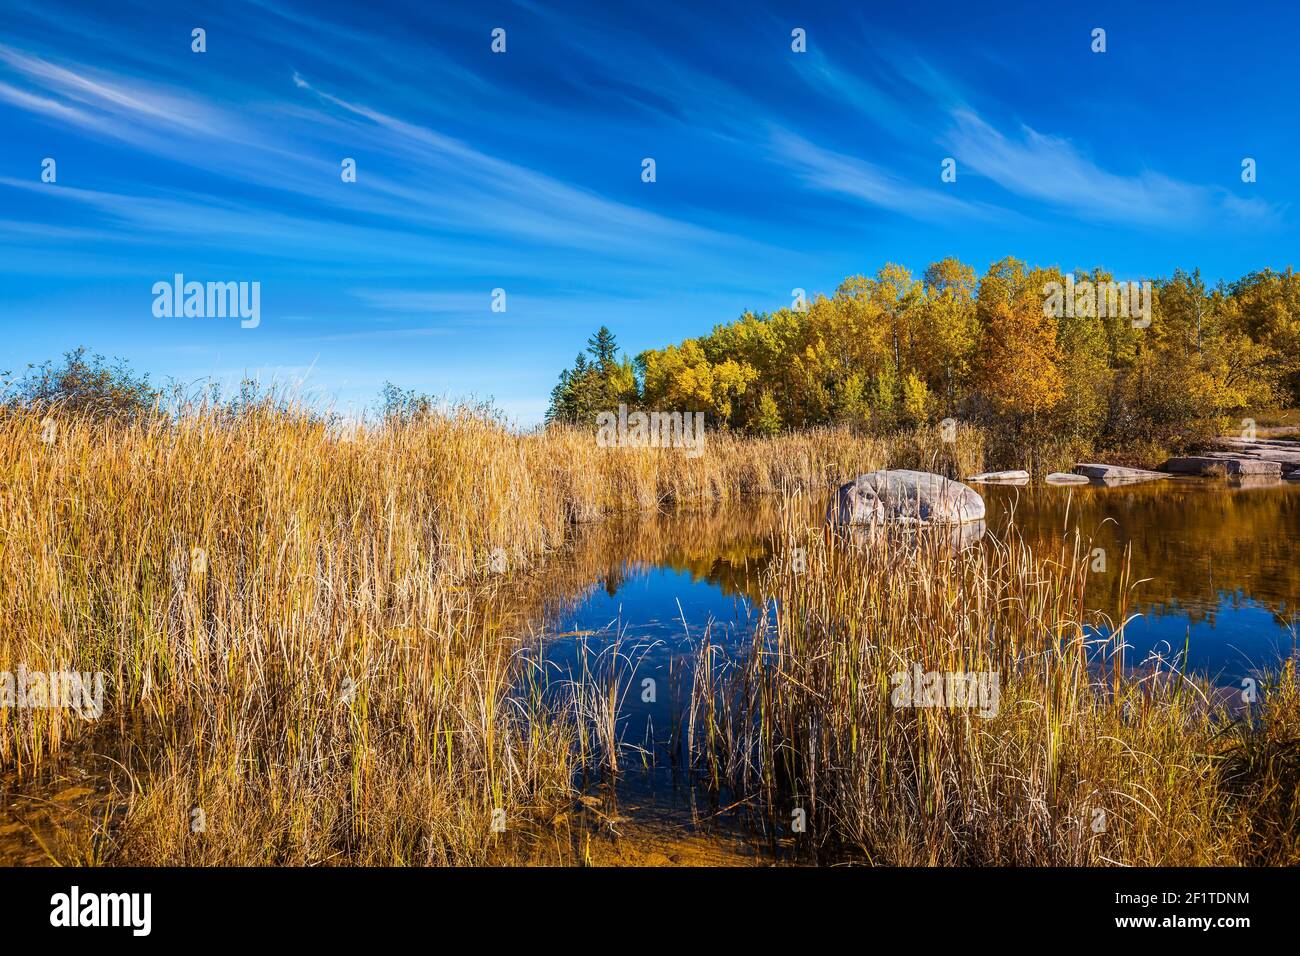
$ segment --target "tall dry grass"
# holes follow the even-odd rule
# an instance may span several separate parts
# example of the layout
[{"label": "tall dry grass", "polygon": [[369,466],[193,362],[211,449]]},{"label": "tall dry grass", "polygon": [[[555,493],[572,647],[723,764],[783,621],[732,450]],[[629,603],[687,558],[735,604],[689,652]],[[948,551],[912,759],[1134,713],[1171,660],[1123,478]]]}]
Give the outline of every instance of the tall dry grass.
[{"label": "tall dry grass", "polygon": [[491,827],[498,810],[512,829],[569,798],[584,731],[572,715],[549,709],[518,652],[530,599],[514,575],[488,574],[495,552],[517,570],[564,546],[571,524],[622,510],[718,501],[783,489],[820,488],[904,454],[961,468],[977,467],[978,440],[967,431],[954,446],[920,433],[899,447],[830,430],[755,442],[713,434],[699,459],[657,449],[598,449],[591,433],[564,429],[524,437],[466,410],[342,434],[312,417],[269,403],[240,409],[192,407],[178,417],[123,424],[54,416],[51,434],[33,414],[10,411],[0,417],[0,671],[70,669],[108,674],[106,714],[94,723],[62,710],[0,709],[0,768],[29,779],[61,754],[87,767],[106,794],[103,815],[49,849],[53,861],[159,864],[474,863],[495,859],[502,843]]},{"label": "tall dry grass", "polygon": [[[1083,604],[1090,552],[1075,537],[1055,555],[1036,555],[1013,533],[989,546],[955,550],[946,534],[912,537],[812,534],[791,521],[784,539],[805,549],[802,562],[775,561],[766,589],[777,601],[745,657],[718,661],[716,648],[701,647],[696,667],[693,763],[710,781],[762,806],[787,831],[795,808],[807,813],[806,849],[888,865],[1292,865],[1300,861],[1300,690],[1291,660],[1244,714],[1203,679],[1183,674],[1168,661],[1124,661],[1122,621],[1101,619]],[[998,675],[999,704],[991,718],[961,706],[897,707],[895,675],[915,666],[926,672]]]},{"label": "tall dry grass", "polygon": [[985,436],[977,427],[961,425],[946,442],[941,428],[928,427],[883,438],[859,435],[842,428],[813,429],[767,438],[752,438],[723,433],[707,433],[704,453],[698,457],[660,448],[595,448],[591,430],[555,427],[523,441],[539,458],[541,472],[549,476],[556,498],[564,502],[570,518],[581,521],[620,511],[731,501],[747,496],[824,490],[864,472],[884,467],[925,469],[956,477],[976,473],[983,467]]},{"label": "tall dry grass", "polygon": [[[613,650],[556,706],[520,637],[545,605],[586,584],[590,574],[537,573],[544,556],[566,546],[574,523],[639,509],[704,505],[774,492],[820,495],[833,484],[876,467],[918,467],[959,476],[982,469],[985,436],[962,429],[955,444],[926,431],[882,441],[822,430],[762,441],[711,435],[699,459],[660,449],[598,449],[591,433],[564,429],[524,437],[466,410],[342,435],[312,417],[269,404],[239,411],[196,407],[174,420],[119,424],[57,418],[52,436],[32,414],[0,416],[0,671],[70,669],[108,674],[106,713],[96,722],[59,710],[0,709],[0,770],[30,782],[59,760],[84,766],[103,793],[102,811],[48,847],[53,862],[189,864],[482,863],[504,859],[514,835],[567,805],[582,766],[618,763],[617,710],[631,671]],[[1289,667],[1246,718],[1225,708],[1201,681],[1109,657],[1083,601],[1087,549],[1037,556],[1011,537],[998,547],[954,552],[944,544],[812,537],[793,519],[778,537],[806,548],[804,562],[777,561],[767,587],[777,609],[745,660],[727,661],[705,640],[680,737],[706,781],[753,797],[781,820],[796,806],[809,811],[809,842],[823,851],[886,864],[1297,863],[1300,695]],[[1001,683],[997,717],[889,705],[890,676],[911,662],[936,671],[997,671]],[[492,574],[494,554],[507,554],[510,574]],[[498,810],[508,834],[492,832]]]}]

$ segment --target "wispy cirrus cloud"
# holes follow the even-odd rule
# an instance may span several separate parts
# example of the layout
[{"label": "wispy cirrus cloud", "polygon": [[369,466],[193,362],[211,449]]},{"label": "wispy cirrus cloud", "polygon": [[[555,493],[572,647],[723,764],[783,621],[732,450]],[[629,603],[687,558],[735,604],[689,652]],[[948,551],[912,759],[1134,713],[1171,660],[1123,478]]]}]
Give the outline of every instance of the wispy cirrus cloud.
[{"label": "wispy cirrus cloud", "polygon": [[[224,129],[227,136],[236,124],[229,113],[209,107],[200,97],[180,94],[160,88],[156,83],[144,84],[79,65],[64,66],[0,43],[0,61],[16,76],[41,88],[48,96],[42,97],[9,87],[6,98],[15,105],[43,112],[52,118],[65,120],[126,139],[139,132],[133,123],[164,127],[170,131],[186,131],[207,136]],[[59,96],[60,100],[50,100],[48,95]]]},{"label": "wispy cirrus cloud", "polygon": [[1150,170],[1127,176],[1108,171],[1086,156],[1069,139],[1040,132],[1023,124],[1017,137],[1005,135],[967,107],[953,111],[953,127],[945,139],[963,168],[991,180],[1010,193],[1059,207],[1085,219],[1138,226],[1172,226],[1206,224],[1225,214],[1235,219],[1262,222],[1274,220],[1280,212],[1263,200],[1238,198],[1224,189],[1190,184]]},{"label": "wispy cirrus cloud", "polygon": [[791,167],[810,188],[835,194],[921,220],[932,221],[949,220],[954,217],[982,219],[1006,218],[1008,213],[993,206],[957,197],[939,190],[918,185],[915,180],[892,173],[866,160],[824,148],[786,130],[777,130],[772,133],[770,147],[775,156]]},{"label": "wispy cirrus cloud", "polygon": [[[323,89],[294,71],[287,87],[312,94],[310,101],[289,97],[260,104],[258,110],[238,117],[196,93],[177,94],[155,81],[50,60],[0,43],[0,66],[30,90],[0,81],[0,99],[55,124],[64,124],[126,143],[135,150],[312,203],[278,202],[269,194],[232,201],[193,190],[168,189],[168,195],[151,195],[146,183],[129,197],[110,188],[64,189],[61,198],[81,202],[159,236],[201,230],[213,240],[237,243],[277,239],[295,230],[305,237],[284,249],[333,245],[340,250],[383,249],[396,258],[408,257],[415,236],[419,247],[442,242],[442,265],[465,261],[464,248],[485,245],[494,236],[547,250],[568,249],[593,253],[650,271],[694,258],[773,257],[778,251],[749,238],[609,198],[486,151],[424,125]],[[359,149],[383,159],[363,169],[364,185],[353,189],[340,186],[337,159],[325,160],[320,154],[350,155]],[[500,257],[485,256],[479,266],[500,269]],[[657,248],[653,262],[644,255],[648,242]],[[30,188],[30,183],[0,180],[11,187]]]},{"label": "wispy cirrus cloud", "polygon": [[775,154],[793,167],[805,184],[927,221],[961,216],[975,221],[996,219],[1028,221],[1040,213],[1019,200],[1041,202],[1047,215],[1065,211],[1086,221],[1125,225],[1134,228],[1205,227],[1226,222],[1257,225],[1278,225],[1285,209],[1264,200],[1238,196],[1223,187],[1193,184],[1151,169],[1128,175],[1106,169],[1067,136],[1042,132],[1022,123],[1015,132],[1005,133],[966,103],[969,92],[926,59],[889,50],[865,70],[849,70],[819,51],[796,60],[796,72],[810,85],[853,109],[885,134],[903,143],[930,140],[958,160],[960,171],[985,178],[1008,194],[1005,203],[985,191],[986,201],[979,202],[920,185],[914,175],[903,175],[877,162],[819,146],[785,131],[774,136]]},{"label": "wispy cirrus cloud", "polygon": [[[616,249],[630,245],[642,250],[647,241],[659,241],[679,250],[719,244],[758,250],[759,244],[601,196],[513,162],[496,157],[430,128],[321,90],[296,72],[292,77],[295,86],[365,122],[369,129],[385,133],[389,145],[418,164],[437,168],[443,182],[456,181],[468,188],[457,193],[466,198],[457,205],[460,217],[476,219],[479,226],[587,248]],[[430,193],[425,189],[422,199],[408,190],[395,193],[405,203],[427,204]],[[440,200],[458,195],[438,193]],[[395,189],[389,184],[380,183],[380,189]]]},{"label": "wispy cirrus cloud", "polygon": [[57,120],[69,122],[89,128],[103,129],[105,124],[98,118],[66,103],[17,88],[9,84],[0,82],[0,99],[27,111]]}]

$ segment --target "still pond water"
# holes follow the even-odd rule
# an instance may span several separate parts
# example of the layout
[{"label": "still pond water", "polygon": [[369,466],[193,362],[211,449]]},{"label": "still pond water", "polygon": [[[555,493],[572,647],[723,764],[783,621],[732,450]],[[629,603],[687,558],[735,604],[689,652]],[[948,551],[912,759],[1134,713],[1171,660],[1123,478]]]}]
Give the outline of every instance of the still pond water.
[{"label": "still pond water", "polygon": [[[1063,534],[1078,532],[1105,553],[1106,571],[1090,575],[1087,605],[1115,617],[1120,608],[1122,569],[1127,551],[1130,561],[1128,614],[1138,616],[1128,624],[1126,660],[1138,663],[1154,652],[1168,660],[1185,654],[1186,667],[1227,686],[1293,655],[1300,621],[1300,482],[1283,482],[1254,488],[1192,477],[1117,487],[979,485],[987,506],[989,535],[1001,534],[1011,521],[1039,553],[1056,553]],[[647,705],[633,689],[623,706],[625,740],[639,744],[671,722],[681,691],[684,660],[706,632],[714,645],[749,642],[757,621],[758,581],[779,539],[780,506],[765,500],[708,512],[659,515],[600,529],[577,546],[575,562],[589,582],[576,599],[551,613],[550,630],[563,636],[549,655],[562,669],[572,666],[583,643],[589,656],[619,637],[623,653],[636,660],[636,689],[645,677],[678,691]],[[811,501],[805,508],[809,525],[817,524],[825,502]]]},{"label": "still pond water", "polygon": [[[583,787],[601,796],[583,839],[597,863],[652,865],[675,863],[747,865],[801,860],[798,845],[724,793],[705,792],[675,761],[689,698],[691,656],[706,636],[712,645],[739,650],[753,639],[761,608],[760,577],[783,540],[781,503],[762,499],[714,509],[607,521],[583,530],[551,589],[560,594],[546,619],[552,639],[545,655],[559,673],[579,674],[593,662],[617,660],[618,683],[626,688],[618,707],[618,733],[628,753],[620,760],[625,772],[615,780],[586,780]],[[1106,552],[1106,572],[1090,574],[1087,607],[1119,619],[1124,560],[1129,561],[1125,660],[1137,664],[1154,652],[1224,686],[1240,687],[1241,677],[1272,669],[1295,652],[1300,620],[1300,481],[1252,487],[1220,481],[1181,478],[1127,486],[977,486],[986,501],[988,535],[1005,534],[1011,522],[1037,553],[1057,554],[1063,536],[1078,532],[1089,548]],[[807,501],[799,511],[810,528],[821,525],[825,499]],[[647,676],[656,682],[656,699],[648,703],[641,695]]]}]

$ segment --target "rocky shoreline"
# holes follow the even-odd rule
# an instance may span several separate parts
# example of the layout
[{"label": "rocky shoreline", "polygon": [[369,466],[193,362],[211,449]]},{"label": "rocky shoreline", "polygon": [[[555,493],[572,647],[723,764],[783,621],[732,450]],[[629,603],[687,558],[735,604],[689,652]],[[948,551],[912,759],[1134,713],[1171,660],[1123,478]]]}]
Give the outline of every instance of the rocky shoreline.
[{"label": "rocky shoreline", "polygon": [[[1045,476],[1044,482],[1055,485],[1087,484],[1118,485],[1180,477],[1226,478],[1255,485],[1280,483],[1284,480],[1300,481],[1300,440],[1286,440],[1279,438],[1257,438],[1221,437],[1196,453],[1171,457],[1153,469],[1149,469],[1098,462],[1079,462],[1070,473],[1054,472]],[[979,483],[1026,484],[1030,479],[1029,473],[1021,470],[982,473],[968,476],[965,481]]]}]

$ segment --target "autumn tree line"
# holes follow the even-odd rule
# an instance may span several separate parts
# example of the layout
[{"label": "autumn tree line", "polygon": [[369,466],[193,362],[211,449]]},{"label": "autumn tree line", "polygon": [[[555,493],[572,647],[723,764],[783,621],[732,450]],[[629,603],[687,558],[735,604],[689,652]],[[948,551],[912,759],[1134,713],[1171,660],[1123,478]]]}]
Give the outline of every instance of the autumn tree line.
[{"label": "autumn tree line", "polygon": [[[624,403],[641,409],[705,411],[709,427],[760,435],[813,426],[841,425],[880,434],[950,418],[989,426],[1004,439],[1024,444],[1050,440],[1097,448],[1127,448],[1144,443],[1166,447],[1183,446],[1254,410],[1300,404],[1300,275],[1266,269],[1209,289],[1197,271],[1151,282],[1149,323],[1133,316],[1098,315],[1081,300],[1075,309],[1052,308],[1047,289],[1068,284],[1060,268],[1031,267],[1011,257],[995,263],[979,279],[972,268],[951,257],[930,265],[919,278],[902,265],[886,264],[873,276],[849,276],[834,292],[771,313],[746,313],[703,336],[629,357],[620,355],[613,334],[602,326],[553,389],[547,420],[590,425],[597,414]],[[1070,276],[1074,291],[1115,280],[1099,269]]]}]

